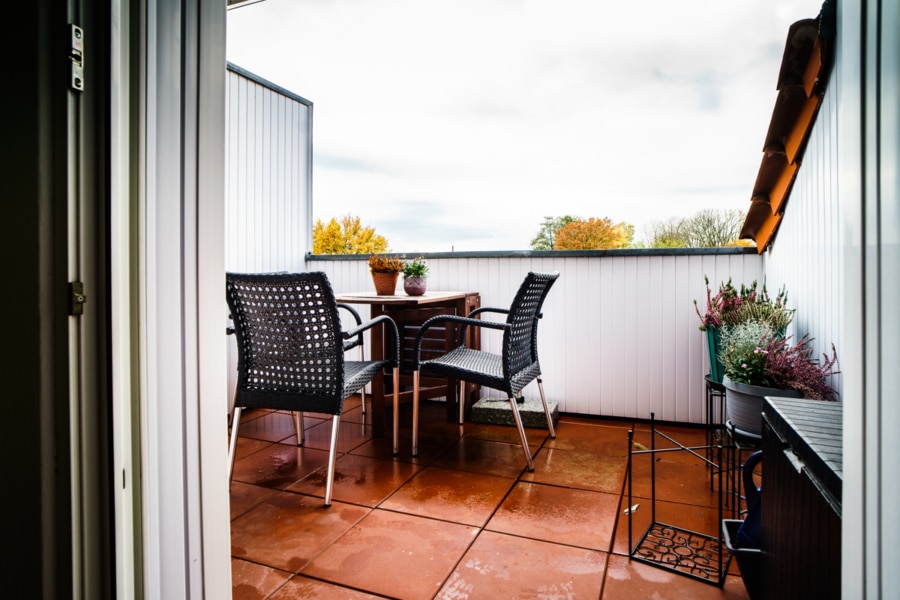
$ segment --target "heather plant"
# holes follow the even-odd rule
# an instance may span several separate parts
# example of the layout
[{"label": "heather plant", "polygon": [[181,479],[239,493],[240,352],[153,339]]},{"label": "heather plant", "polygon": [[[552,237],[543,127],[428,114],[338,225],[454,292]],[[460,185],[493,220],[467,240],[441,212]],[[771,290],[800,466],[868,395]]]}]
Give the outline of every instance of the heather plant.
[{"label": "heather plant", "polygon": [[752,320],[766,323],[777,332],[782,333],[793,318],[794,311],[787,308],[787,296],[786,289],[782,288],[774,299],[770,297],[764,285],[760,291],[755,280],[749,285],[742,284],[738,290],[730,280],[720,284],[717,294],[713,295],[709,285],[709,277],[704,277],[707,288],[705,313],[701,313],[697,301],[694,302],[696,311],[701,321],[700,329],[704,331],[709,327],[728,328]]},{"label": "heather plant", "polygon": [[833,345],[831,356],[824,354],[821,362],[813,358],[812,339],[807,334],[797,344],[792,345],[789,338],[780,337],[767,323],[752,320],[724,330],[722,338],[722,359],[726,376],[732,381],[757,386],[800,391],[806,398],[825,400],[836,400],[836,394],[828,383],[828,377],[836,374],[837,356]]},{"label": "heather plant", "polygon": [[404,262],[403,258],[381,254],[373,254],[369,256],[368,264],[372,273],[399,273],[403,271],[404,267]]},{"label": "heather plant", "polygon": [[723,330],[721,357],[725,374],[732,381],[754,385],[768,386],[765,371],[766,358],[765,349],[768,339],[773,336],[771,328],[763,322],[752,320]]},{"label": "heather plant", "polygon": [[794,345],[790,345],[788,340],[775,337],[768,339],[766,347],[765,373],[772,387],[797,390],[803,393],[805,398],[824,400],[836,400],[836,393],[827,382],[827,377],[839,373],[835,369],[838,360],[833,343],[831,357],[823,353],[822,363],[812,358],[813,350],[810,343],[814,340],[807,335]]}]

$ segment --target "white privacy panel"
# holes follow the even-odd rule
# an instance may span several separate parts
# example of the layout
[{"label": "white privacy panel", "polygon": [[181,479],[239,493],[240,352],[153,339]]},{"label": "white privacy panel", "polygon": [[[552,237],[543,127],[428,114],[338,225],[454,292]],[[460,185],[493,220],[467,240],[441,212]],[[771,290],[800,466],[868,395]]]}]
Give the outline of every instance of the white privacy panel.
[{"label": "white privacy panel", "polygon": [[311,249],[312,103],[299,96],[233,65],[229,65],[227,75],[226,178],[226,270],[240,272],[262,272],[304,269],[304,254]]},{"label": "white privacy panel", "polygon": [[[225,271],[247,272],[303,271],[305,253],[311,250],[312,215],[312,103],[305,99],[234,65],[229,64],[226,77]],[[236,380],[236,350],[231,338],[228,344],[228,391],[232,390]],[[223,289],[222,301],[223,311],[227,311]]]},{"label": "white privacy panel", "polygon": [[[547,297],[539,330],[539,348],[545,392],[566,413],[648,419],[652,411],[660,420],[702,423],[705,417],[705,376],[709,370],[705,338],[693,305],[695,299],[702,304],[705,297],[704,275],[708,276],[715,290],[719,282],[732,278],[736,285],[763,280],[763,259],[755,254],[735,253],[702,254],[698,253],[612,252],[599,256],[500,256],[465,254],[460,257],[426,256],[430,268],[429,289],[479,291],[482,305],[507,308],[523,278],[530,271],[559,271],[561,275]],[[337,294],[374,289],[365,260],[354,258],[338,260],[311,258],[306,269],[326,272]],[[500,338],[484,332],[481,346],[486,350],[499,351]],[[537,395],[534,383],[524,390],[526,395]],[[482,395],[497,395],[494,390],[483,390]]]}]

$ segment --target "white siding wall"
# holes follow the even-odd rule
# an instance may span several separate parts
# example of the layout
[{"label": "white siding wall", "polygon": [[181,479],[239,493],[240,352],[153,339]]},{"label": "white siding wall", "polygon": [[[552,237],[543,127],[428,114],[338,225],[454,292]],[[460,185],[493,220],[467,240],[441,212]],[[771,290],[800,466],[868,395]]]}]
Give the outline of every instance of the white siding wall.
[{"label": "white siding wall", "polygon": [[[312,102],[230,64],[226,76],[226,139],[225,270],[235,272],[303,271],[305,254],[311,250],[312,215]],[[236,381],[236,348],[230,339],[228,346],[228,402],[222,406],[230,406],[231,393]],[[227,314],[223,294],[223,311]]]},{"label": "white siding wall", "polygon": [[[694,310],[693,300],[703,303],[705,296],[704,274],[708,276],[713,287],[730,277],[738,284],[762,279],[763,260],[755,254],[639,254],[593,257],[512,257],[428,258],[430,269],[429,289],[478,291],[483,306],[508,307],[527,271],[558,271],[562,274],[548,295],[540,328],[539,343],[545,391],[549,399],[558,401],[561,412],[647,419],[653,411],[660,420],[700,423],[705,419],[705,376],[709,369],[705,338]],[[374,289],[365,260],[312,260],[307,265],[308,270],[326,272],[337,294]],[[482,348],[499,351],[499,338],[484,333]],[[538,393],[533,383],[524,393],[533,396]],[[486,389],[482,395],[497,394]]]},{"label": "white siding wall", "polygon": [[226,178],[226,270],[241,272],[263,272],[287,270],[303,270],[304,254],[311,249],[311,152],[312,102],[230,65],[227,76]]},{"label": "white siding wall", "polygon": [[[814,339],[815,356],[830,353],[833,342],[840,358],[843,347],[842,336],[844,312],[843,303],[844,272],[840,217],[837,135],[837,94],[826,94],[815,123],[776,239],[767,257],[765,271],[771,292],[786,284],[789,295],[789,305],[798,309],[791,331],[796,340],[808,333]],[[840,393],[842,380],[839,374],[833,378],[832,384]]]}]

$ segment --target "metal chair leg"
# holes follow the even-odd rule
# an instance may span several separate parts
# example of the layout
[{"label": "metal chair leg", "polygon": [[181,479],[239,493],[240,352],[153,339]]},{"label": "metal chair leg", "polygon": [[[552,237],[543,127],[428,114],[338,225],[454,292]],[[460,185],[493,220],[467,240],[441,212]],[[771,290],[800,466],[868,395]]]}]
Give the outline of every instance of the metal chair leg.
[{"label": "metal chair leg", "polygon": [[[361,402],[361,410],[363,415],[367,414],[366,413],[366,401],[365,386],[360,390]],[[359,352],[360,356],[359,358],[360,362],[364,362],[365,359],[364,354],[364,350],[363,346],[359,346]]]},{"label": "metal chair leg", "polygon": [[413,406],[412,429],[412,447],[411,456],[417,456],[418,452],[418,430],[420,382],[420,374],[419,370],[413,371]]},{"label": "metal chair leg", "polygon": [[297,439],[297,446],[303,446],[305,441],[304,431],[303,426],[303,411],[292,411],[295,427]]},{"label": "metal chair leg", "polygon": [[542,380],[539,376],[536,380],[548,425],[550,437],[554,440],[556,437],[555,430],[551,413],[547,402],[545,396],[542,384]]},{"label": "metal chair leg", "polygon": [[515,396],[510,396],[509,399],[512,407],[512,411],[521,440],[529,471],[534,471],[535,469],[528,445],[524,428],[518,408]]},{"label": "metal chair leg", "polygon": [[241,407],[234,407],[233,412],[230,446],[229,447],[229,459],[228,476],[229,488],[232,477],[236,450],[240,418],[242,409]]},{"label": "metal chair leg", "polygon": [[325,507],[330,506],[332,497],[336,455],[340,421],[340,415],[334,415],[333,420],[332,432],[327,472],[325,499]]},{"label": "metal chair leg", "polygon": [[458,397],[459,401],[459,425],[464,425],[465,407],[466,386],[466,382],[461,380],[456,383],[459,387]]}]

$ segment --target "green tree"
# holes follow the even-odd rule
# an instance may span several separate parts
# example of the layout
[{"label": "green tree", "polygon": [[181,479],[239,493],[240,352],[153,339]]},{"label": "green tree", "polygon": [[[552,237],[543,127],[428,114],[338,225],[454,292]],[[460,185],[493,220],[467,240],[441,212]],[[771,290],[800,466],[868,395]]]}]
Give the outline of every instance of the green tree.
[{"label": "green tree", "polygon": [[530,243],[532,250],[551,250],[555,249],[556,232],[563,227],[573,222],[581,220],[574,216],[567,215],[560,217],[553,217],[545,216],[544,221],[535,237]]},{"label": "green tree", "polygon": [[656,221],[651,223],[648,227],[648,231],[646,245],[653,248],[683,248],[688,246],[688,236],[686,231],[687,223],[687,219],[673,217],[666,221]]},{"label": "green tree", "polygon": [[555,249],[562,250],[580,250],[625,248],[632,244],[634,233],[634,226],[623,222],[615,224],[608,218],[589,218],[591,219],[574,221],[561,228],[556,232]]},{"label": "green tree", "polygon": [[313,229],[313,254],[372,254],[383,253],[388,250],[388,241],[382,235],[375,233],[374,227],[362,226],[360,217],[347,214],[339,220],[332,218],[327,224],[323,224],[321,220],[317,219]]}]

